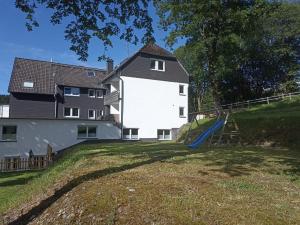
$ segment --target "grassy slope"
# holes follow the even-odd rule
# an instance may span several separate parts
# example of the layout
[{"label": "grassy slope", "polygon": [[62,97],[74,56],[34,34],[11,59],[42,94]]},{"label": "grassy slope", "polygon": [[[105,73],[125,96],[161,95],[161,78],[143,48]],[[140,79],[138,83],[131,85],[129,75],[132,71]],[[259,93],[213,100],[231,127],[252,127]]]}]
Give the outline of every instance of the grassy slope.
[{"label": "grassy slope", "polygon": [[[0,225],[5,212],[12,216],[32,205],[38,205],[35,215],[39,215],[34,222],[56,224],[72,224],[79,221],[86,224],[96,222],[100,224],[146,224],[150,223],[161,224],[300,224],[300,161],[299,142],[300,132],[299,99],[292,102],[285,102],[254,108],[247,112],[240,113],[235,115],[241,129],[244,141],[248,143],[261,143],[265,141],[272,141],[286,148],[267,149],[256,147],[229,147],[210,149],[203,147],[196,152],[192,152],[181,144],[169,143],[127,143],[101,144],[93,143],[76,146],[53,166],[42,172],[10,173],[0,174]],[[41,204],[38,204],[41,199],[48,199],[45,210],[41,210]],[[203,126],[198,129],[204,129],[213,121],[202,121]]]},{"label": "grassy slope", "polygon": [[[292,100],[288,100],[268,105],[261,105],[250,109],[244,112],[236,113],[231,116],[235,119],[240,129],[243,142],[246,144],[259,145],[268,142],[274,146],[292,147],[293,148],[300,146],[300,123],[300,98],[295,98]],[[200,120],[200,128],[197,127],[196,123],[193,123],[193,128],[191,134],[191,141],[212,124],[213,120],[211,119],[204,120]],[[178,140],[182,141],[186,135],[187,128],[186,126]]]},{"label": "grassy slope", "polygon": [[[9,197],[0,193],[1,199],[7,199],[1,202],[1,208],[2,212],[25,201],[32,202],[40,197],[45,198],[50,197],[45,211],[35,212],[38,216],[32,223],[67,224],[81,223],[88,224],[188,224],[300,224],[300,152],[284,149],[267,149],[252,147],[242,148],[238,147],[218,149],[209,149],[203,148],[195,152],[188,150],[184,145],[172,143],[130,143],[92,144],[76,146],[72,153],[67,155],[51,168],[43,172],[26,184],[18,186],[19,192],[11,193]],[[14,185],[1,187],[2,191]],[[5,182],[3,176],[0,180],[0,185]],[[59,190],[53,196],[53,189]],[[18,210],[10,210],[16,214]]]}]

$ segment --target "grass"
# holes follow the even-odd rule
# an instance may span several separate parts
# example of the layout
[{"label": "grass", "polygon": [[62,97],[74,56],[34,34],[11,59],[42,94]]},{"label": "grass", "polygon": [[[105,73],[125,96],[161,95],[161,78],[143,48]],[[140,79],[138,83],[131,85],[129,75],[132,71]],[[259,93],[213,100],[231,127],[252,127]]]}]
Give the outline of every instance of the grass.
[{"label": "grass", "polygon": [[[241,136],[243,144],[248,145],[262,145],[267,144],[272,146],[276,146],[297,148],[300,144],[300,122],[300,97],[296,97],[291,100],[286,98],[284,101],[268,104],[256,106],[242,112],[234,113],[230,115],[237,123],[241,132]],[[196,137],[210,126],[214,121],[214,119],[206,119],[202,120],[199,120],[200,127],[198,127],[196,122],[193,122],[189,142],[192,142]],[[183,141],[186,136],[189,125],[186,125],[182,130],[178,140]]]},{"label": "grass", "polygon": [[[1,188],[0,197],[1,213],[10,216],[19,212],[16,208],[20,209],[34,203],[38,206],[21,219],[24,223],[32,220],[32,216],[36,217],[32,223],[67,224],[81,223],[86,224],[96,223],[101,224],[300,224],[300,154],[297,150],[253,147],[238,147],[209,149],[203,148],[192,152],[183,145],[174,143],[156,143],[128,142],[126,143],[89,143],[78,146],[68,153],[55,165],[49,169],[41,172],[23,173],[7,176],[3,175],[0,179]],[[9,198],[4,190],[12,189],[19,190],[10,192]],[[45,199],[40,203],[38,199]]]},{"label": "grass", "polygon": [[[150,143],[136,142],[114,143],[102,143],[92,142],[79,145],[64,153],[63,157],[47,170],[41,171],[0,174],[0,224],[15,220],[16,224],[26,224],[30,222],[36,224],[173,224],[300,224],[300,113],[300,98],[256,107],[233,115],[240,128],[244,147],[235,147],[209,148],[203,145],[198,151],[191,151],[184,145],[170,142]],[[193,123],[192,135],[197,135],[214,122],[208,119],[200,121],[200,127]],[[259,144],[271,143],[270,147],[252,147]],[[183,137],[187,127],[182,129]]]}]

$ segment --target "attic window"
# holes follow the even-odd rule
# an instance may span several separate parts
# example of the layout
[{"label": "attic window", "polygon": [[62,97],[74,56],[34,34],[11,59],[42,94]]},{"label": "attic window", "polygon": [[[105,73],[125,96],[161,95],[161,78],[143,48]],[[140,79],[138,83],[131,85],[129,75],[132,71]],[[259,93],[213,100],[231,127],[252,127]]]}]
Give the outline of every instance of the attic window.
[{"label": "attic window", "polygon": [[95,72],[93,71],[88,71],[87,74],[88,77],[95,77]]},{"label": "attic window", "polygon": [[161,60],[153,59],[151,59],[150,66],[151,70],[161,71],[165,71],[165,61]]},{"label": "attic window", "polygon": [[34,83],[30,81],[27,81],[23,83],[23,87],[28,88],[33,88]]}]

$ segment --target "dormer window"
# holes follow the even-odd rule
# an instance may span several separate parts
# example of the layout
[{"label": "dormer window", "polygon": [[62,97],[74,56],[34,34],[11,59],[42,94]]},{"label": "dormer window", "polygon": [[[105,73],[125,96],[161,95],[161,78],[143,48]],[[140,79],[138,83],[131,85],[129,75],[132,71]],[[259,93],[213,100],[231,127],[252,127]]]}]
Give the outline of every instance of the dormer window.
[{"label": "dormer window", "polygon": [[94,71],[88,71],[87,74],[88,77],[95,77],[96,76]]},{"label": "dormer window", "polygon": [[26,81],[23,83],[23,87],[28,88],[33,88],[34,84],[34,83],[30,81]]},{"label": "dormer window", "polygon": [[150,66],[151,70],[161,71],[165,71],[165,61],[162,60],[152,59],[151,60]]}]

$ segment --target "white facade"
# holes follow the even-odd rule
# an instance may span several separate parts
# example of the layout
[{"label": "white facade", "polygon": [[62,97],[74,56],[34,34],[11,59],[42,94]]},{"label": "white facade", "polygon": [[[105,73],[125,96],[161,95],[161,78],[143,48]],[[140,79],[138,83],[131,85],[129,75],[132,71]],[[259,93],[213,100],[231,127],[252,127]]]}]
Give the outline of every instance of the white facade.
[{"label": "white facade", "polygon": [[0,118],[8,118],[9,116],[9,105],[0,105]]},{"label": "white facade", "polygon": [[[138,128],[138,139],[157,139],[157,129],[165,129],[170,130],[174,128],[179,128],[184,124],[188,122],[188,84],[184,83],[171,82],[165,81],[146,79],[120,76],[124,83],[123,110],[123,128]],[[179,85],[184,85],[184,90],[183,94],[179,94]],[[179,108],[184,107],[184,116],[179,116]]]},{"label": "white facade", "polygon": [[[90,121],[68,120],[56,120],[34,119],[0,119],[0,158],[7,156],[19,156],[24,157],[31,149],[35,155],[46,155],[48,143],[52,147],[54,151],[58,151],[88,139],[82,139],[78,138],[78,126],[97,126],[97,130],[95,139],[120,139],[120,129],[110,122],[102,121]],[[3,126],[17,126],[16,141],[3,141],[2,135],[3,131]]]}]

